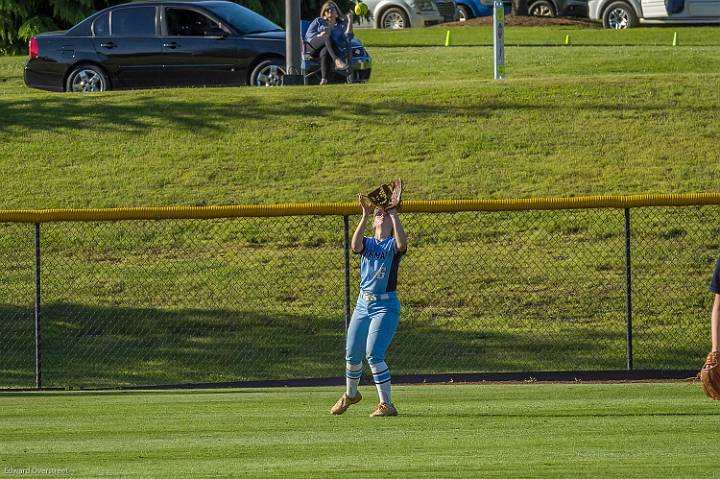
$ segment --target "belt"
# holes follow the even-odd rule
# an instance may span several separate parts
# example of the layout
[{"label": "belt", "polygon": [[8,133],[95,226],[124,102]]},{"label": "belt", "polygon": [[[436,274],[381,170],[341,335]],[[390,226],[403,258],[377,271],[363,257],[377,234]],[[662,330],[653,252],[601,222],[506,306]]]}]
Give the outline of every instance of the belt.
[{"label": "belt", "polygon": [[390,299],[391,295],[387,293],[379,294],[370,293],[366,292],[360,292],[360,297],[361,297],[366,301],[373,301]]}]

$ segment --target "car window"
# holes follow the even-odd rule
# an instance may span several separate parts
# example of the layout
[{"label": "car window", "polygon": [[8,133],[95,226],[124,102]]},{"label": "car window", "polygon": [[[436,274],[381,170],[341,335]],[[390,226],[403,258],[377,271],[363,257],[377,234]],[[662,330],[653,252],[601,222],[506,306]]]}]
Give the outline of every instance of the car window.
[{"label": "car window", "polygon": [[282,30],[280,27],[264,17],[246,8],[234,3],[226,2],[206,2],[203,6],[235,28],[240,34],[244,34]]},{"label": "car window", "polygon": [[111,30],[112,36],[136,36],[140,37],[147,36],[154,36],[156,32],[155,23],[155,7],[136,7],[114,10],[111,15]]},{"label": "car window", "polygon": [[167,34],[170,36],[206,36],[210,30],[220,28],[219,24],[199,12],[192,10],[173,8],[168,8],[165,15],[167,26]]},{"label": "car window", "polygon": [[94,36],[109,36],[109,13],[104,13],[94,20],[92,27],[92,31]]}]

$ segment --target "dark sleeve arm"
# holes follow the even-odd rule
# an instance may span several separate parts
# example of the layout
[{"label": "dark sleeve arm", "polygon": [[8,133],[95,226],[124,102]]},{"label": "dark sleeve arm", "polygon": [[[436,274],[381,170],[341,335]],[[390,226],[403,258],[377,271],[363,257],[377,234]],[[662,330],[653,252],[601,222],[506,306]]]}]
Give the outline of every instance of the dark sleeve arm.
[{"label": "dark sleeve arm", "polygon": [[709,290],[716,294],[720,294],[720,257],[716,263],[712,278],[710,284]]}]

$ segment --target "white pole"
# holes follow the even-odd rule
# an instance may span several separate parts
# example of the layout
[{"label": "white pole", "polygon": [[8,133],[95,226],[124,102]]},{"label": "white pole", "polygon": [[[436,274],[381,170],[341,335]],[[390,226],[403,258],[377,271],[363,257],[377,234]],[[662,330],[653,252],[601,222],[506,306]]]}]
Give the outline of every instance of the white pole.
[{"label": "white pole", "polygon": [[504,6],[502,0],[494,0],[493,5],[493,23],[494,45],[494,80],[505,80],[504,49]]}]

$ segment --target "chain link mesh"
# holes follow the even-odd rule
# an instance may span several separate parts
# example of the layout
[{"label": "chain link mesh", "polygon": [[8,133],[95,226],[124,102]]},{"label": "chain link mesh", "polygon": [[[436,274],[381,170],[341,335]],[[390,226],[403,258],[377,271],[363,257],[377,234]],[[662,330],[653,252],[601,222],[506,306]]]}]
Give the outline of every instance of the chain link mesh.
[{"label": "chain link mesh", "polygon": [[500,371],[614,369],[623,368],[625,355],[624,276],[624,236],[622,213],[615,210],[567,211],[512,213],[467,213],[422,218],[410,217],[405,220],[411,249],[401,267],[399,289],[404,306],[403,317],[392,355],[394,373]]},{"label": "chain link mesh", "polygon": [[[299,216],[295,217],[42,224],[42,327],[43,385],[49,387],[95,387],[342,376],[344,368],[344,282],[343,217],[334,216]],[[613,209],[570,210],[401,215],[409,240],[409,251],[399,267],[398,293],[403,306],[400,327],[387,355],[394,375],[469,372],[620,370],[626,367],[625,242],[623,210]],[[706,288],[718,250],[718,206],[676,208],[640,208],[632,210],[632,254],[635,368],[649,369],[689,369],[697,367],[708,347],[710,297]],[[35,382],[33,225],[0,223],[0,257],[3,287],[0,299],[0,387],[32,387]],[[351,255],[351,310],[358,293],[359,256]],[[359,217],[350,217],[351,235]]]},{"label": "chain link mesh", "polygon": [[689,208],[644,208],[632,210],[633,292],[633,318],[635,363],[637,368],[654,369],[667,369],[700,368],[704,356],[710,349],[710,312],[713,298],[708,289],[714,266],[720,250],[720,224],[717,207]]},{"label": "chain link mesh", "polygon": [[0,387],[35,387],[35,331],[34,308],[35,287],[34,274],[34,258],[35,250],[34,243],[35,231],[33,225],[19,224],[0,224],[0,308]]}]

